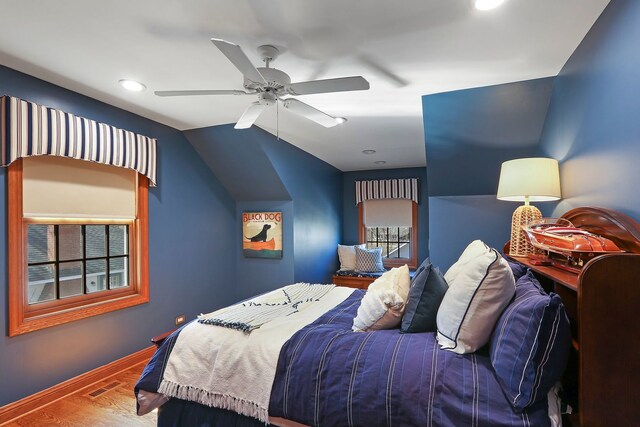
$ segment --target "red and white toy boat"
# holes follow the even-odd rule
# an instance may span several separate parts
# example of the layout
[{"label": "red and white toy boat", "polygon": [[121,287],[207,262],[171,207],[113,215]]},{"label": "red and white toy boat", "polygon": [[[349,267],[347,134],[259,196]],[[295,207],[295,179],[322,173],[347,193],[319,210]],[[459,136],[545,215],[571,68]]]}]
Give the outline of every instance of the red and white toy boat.
[{"label": "red and white toy boat", "polygon": [[624,252],[613,241],[582,229],[574,227],[571,222],[563,218],[543,218],[532,221],[523,227],[532,245],[537,248],[549,253],[549,255],[558,254],[565,258],[568,264],[577,267],[582,267],[590,258],[606,253]]}]

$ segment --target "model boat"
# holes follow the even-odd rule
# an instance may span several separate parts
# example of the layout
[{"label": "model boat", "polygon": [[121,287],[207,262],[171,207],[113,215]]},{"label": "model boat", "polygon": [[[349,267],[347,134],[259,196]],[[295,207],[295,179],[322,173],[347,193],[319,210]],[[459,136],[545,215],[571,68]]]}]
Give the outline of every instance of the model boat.
[{"label": "model boat", "polygon": [[614,242],[608,239],[579,228],[574,227],[570,221],[562,218],[543,218],[532,221],[523,228],[529,238],[532,245],[537,248],[548,252],[561,254],[569,258],[581,259],[590,258],[604,253],[619,252],[623,252]]},{"label": "model boat", "polygon": [[275,248],[275,241],[273,238],[264,242],[260,241],[256,242],[252,241],[243,241],[243,249],[258,250],[274,250]]}]

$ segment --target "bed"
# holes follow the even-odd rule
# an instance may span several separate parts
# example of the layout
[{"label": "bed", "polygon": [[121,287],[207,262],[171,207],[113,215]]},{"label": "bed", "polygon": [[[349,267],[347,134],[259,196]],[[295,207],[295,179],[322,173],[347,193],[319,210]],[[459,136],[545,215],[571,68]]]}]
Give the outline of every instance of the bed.
[{"label": "bed", "polygon": [[[514,409],[496,374],[489,345],[471,354],[459,354],[440,349],[434,333],[401,334],[398,330],[351,332],[353,320],[365,291],[357,289],[335,288],[340,295],[294,326],[296,320],[273,325],[277,331],[290,327],[289,333],[273,341],[283,341],[270,356],[275,370],[268,398],[268,418],[257,417],[253,408],[218,403],[216,409],[185,387],[170,398],[158,392],[168,390],[161,387],[173,352],[195,329],[205,334],[222,328],[192,322],[166,339],[145,369],[136,387],[139,414],[158,406],[158,425],[260,426],[268,422],[278,426],[323,425],[342,425],[525,426],[549,426],[558,424],[560,408],[556,386],[522,410]],[[603,216],[603,210],[583,210],[580,215],[573,214],[574,223],[622,243],[629,252],[635,252],[640,240],[639,227],[633,221],[620,223],[621,216]],[[640,255],[601,256],[606,263],[624,257],[630,260],[629,268],[640,273]],[[512,264],[515,274],[550,279],[554,273],[527,272],[522,264]],[[261,333],[225,330],[223,339],[233,340],[232,334],[249,339],[253,334],[259,342]],[[578,317],[580,308],[572,298],[576,297],[565,292],[562,298],[569,299],[569,318]],[[623,373],[609,366],[609,379],[616,383],[617,377],[636,379],[636,373]],[[578,281],[586,280],[601,260],[595,259],[586,266]],[[203,353],[188,358],[187,370],[211,355]],[[583,348],[571,363],[594,362]],[[577,374],[570,369],[565,375],[566,382],[575,386]],[[194,339],[200,343],[207,338],[197,332]],[[575,352],[578,327],[573,321]],[[252,360],[236,364],[252,368]],[[615,419],[615,412],[608,412],[609,419]],[[619,404],[616,410],[624,412],[624,406]],[[607,410],[599,403],[599,413]],[[209,368],[199,367],[203,373]]]}]

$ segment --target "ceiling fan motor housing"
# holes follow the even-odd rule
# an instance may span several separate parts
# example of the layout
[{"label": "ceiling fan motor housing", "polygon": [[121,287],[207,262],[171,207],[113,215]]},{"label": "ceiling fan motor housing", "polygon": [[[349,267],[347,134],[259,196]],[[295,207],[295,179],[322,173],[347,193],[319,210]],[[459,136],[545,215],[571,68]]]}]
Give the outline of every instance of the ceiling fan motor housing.
[{"label": "ceiling fan motor housing", "polygon": [[264,92],[262,92],[258,93],[258,102],[259,104],[268,106],[272,105],[276,103],[277,99],[276,95],[272,92],[268,91]]},{"label": "ceiling fan motor housing", "polygon": [[270,90],[276,92],[280,91],[292,83],[288,74],[277,69],[261,67],[257,69],[267,82],[267,84],[254,82],[246,78],[244,80],[244,87],[249,90],[254,91],[265,91]]}]

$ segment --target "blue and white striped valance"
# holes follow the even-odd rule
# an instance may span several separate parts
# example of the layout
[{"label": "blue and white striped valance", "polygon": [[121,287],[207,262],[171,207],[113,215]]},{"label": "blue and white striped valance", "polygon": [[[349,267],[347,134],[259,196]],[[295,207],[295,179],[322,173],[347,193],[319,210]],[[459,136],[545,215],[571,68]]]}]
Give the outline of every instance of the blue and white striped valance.
[{"label": "blue and white striped valance", "polygon": [[418,178],[409,178],[407,179],[397,179],[379,180],[355,181],[355,193],[356,205],[363,201],[371,199],[409,199],[419,204],[418,195]]},{"label": "blue and white striped valance", "polygon": [[13,97],[4,96],[0,98],[1,118],[1,143],[0,166],[7,166],[17,159],[32,156],[48,155],[59,156],[95,162],[134,170],[148,177],[152,186],[156,186],[156,139],[151,138],[105,124]]}]

